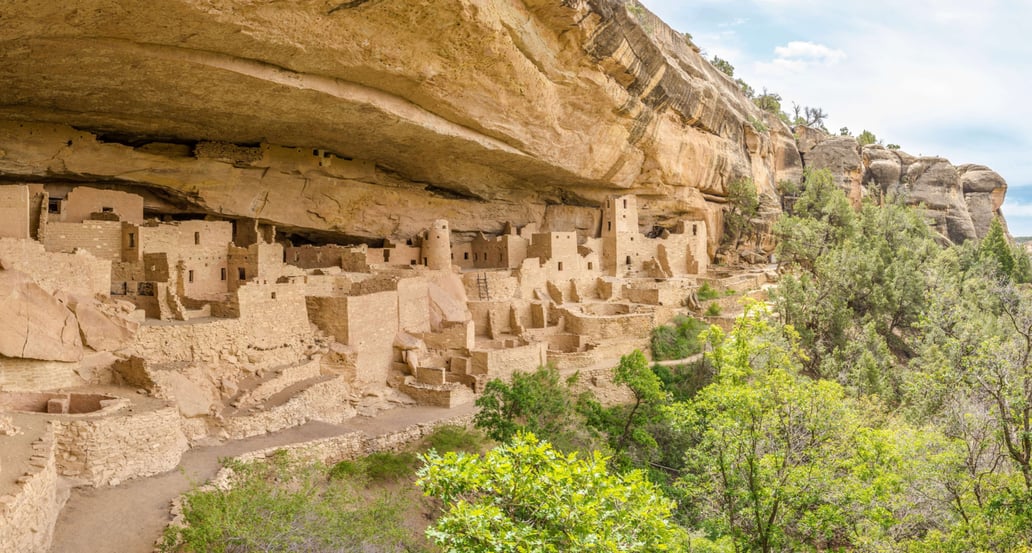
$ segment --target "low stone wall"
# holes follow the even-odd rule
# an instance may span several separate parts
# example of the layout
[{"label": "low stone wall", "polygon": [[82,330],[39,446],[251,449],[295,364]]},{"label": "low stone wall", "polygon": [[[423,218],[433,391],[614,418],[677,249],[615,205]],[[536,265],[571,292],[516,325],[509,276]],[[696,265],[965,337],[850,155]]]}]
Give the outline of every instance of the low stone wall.
[{"label": "low stone wall", "polygon": [[54,416],[52,423],[57,444],[57,460],[59,472],[93,486],[116,485],[127,479],[156,474],[171,470],[177,466],[183,453],[188,449],[187,439],[183,433],[178,409],[172,405],[138,413],[123,412],[101,417]]},{"label": "low stone wall", "polygon": [[223,429],[229,439],[241,439],[300,425],[312,420],[337,423],[354,416],[355,410],[348,400],[352,390],[343,377],[335,377],[324,382],[319,382],[302,391],[281,405],[274,406],[254,414],[229,417],[222,421]]},{"label": "low stone wall", "polygon": [[547,363],[547,343],[534,343],[527,345],[503,349],[483,350],[474,350],[470,351],[471,363],[470,375],[485,375],[490,378],[496,378],[509,379],[514,371],[533,372],[537,367]]},{"label": "low stone wall", "polygon": [[598,340],[627,337],[645,337],[650,336],[653,325],[653,312],[605,316],[594,316],[568,309],[561,309],[566,320],[566,328],[567,332],[586,336],[593,340]]},{"label": "low stone wall", "polygon": [[16,492],[0,497],[0,553],[45,553],[49,548],[52,540],[53,530],[63,502],[58,493],[54,433],[49,426],[42,437],[32,444],[33,453],[29,461],[30,470],[18,478]]}]

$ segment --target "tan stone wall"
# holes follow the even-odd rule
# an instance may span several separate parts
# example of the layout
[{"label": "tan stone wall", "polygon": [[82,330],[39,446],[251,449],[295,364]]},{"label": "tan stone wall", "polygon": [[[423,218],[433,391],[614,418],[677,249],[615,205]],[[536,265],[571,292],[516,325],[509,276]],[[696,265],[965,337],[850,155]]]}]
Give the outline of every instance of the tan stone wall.
[{"label": "tan stone wall", "polygon": [[357,381],[359,385],[379,385],[385,383],[393,358],[393,343],[398,330],[398,291],[386,291],[357,296],[337,297],[306,297],[310,320],[322,330],[330,334],[338,341],[354,348],[358,353]]},{"label": "tan stone wall", "polygon": [[547,363],[547,343],[535,343],[527,345],[495,350],[470,350],[471,362],[470,374],[477,375],[485,375],[490,378],[496,378],[509,379],[514,371],[528,372],[533,371],[538,367]]},{"label": "tan stone wall", "polygon": [[342,259],[345,254],[350,252],[352,248],[336,245],[314,246],[308,245],[297,247],[287,247],[283,250],[286,257],[286,263],[305,269],[333,267],[342,267]]},{"label": "tan stone wall", "polygon": [[473,321],[465,322],[446,322],[442,323],[443,328],[437,332],[429,333],[423,333],[418,335],[426,344],[429,348],[446,350],[451,349],[469,349],[475,346],[475,330]]},{"label": "tan stone wall", "polygon": [[119,191],[99,189],[79,186],[71,190],[61,203],[61,211],[59,215],[51,218],[62,222],[77,223],[88,220],[91,214],[109,211],[117,215],[120,220],[138,225],[143,223],[143,198],[138,195]]},{"label": "tan stone wall", "polygon": [[16,270],[29,274],[42,288],[51,293],[58,291],[90,296],[96,294],[108,295],[111,279],[111,261],[99,259],[86,252],[75,254],[47,253],[41,243],[30,240],[0,238],[0,260],[7,269]]},{"label": "tan stone wall", "polygon": [[385,248],[368,248],[366,254],[366,260],[369,265],[391,265],[410,266],[423,264],[420,247],[402,244],[393,247]]},{"label": "tan stone wall", "polygon": [[[461,276],[467,297],[472,301],[502,301],[509,300],[517,296],[520,289],[520,280],[512,275],[509,270],[496,270],[492,271],[478,271],[466,272]],[[486,281],[487,297],[482,297],[481,281]]]},{"label": "tan stone wall", "polygon": [[285,403],[259,412],[255,414],[235,417],[228,417],[222,421],[223,428],[231,439],[240,439],[300,425],[313,420],[334,423],[339,423],[355,414],[354,408],[349,404],[348,399],[351,394],[351,388],[343,377],[336,377],[325,381],[316,383],[292,397]]},{"label": "tan stone wall", "polygon": [[79,249],[86,250],[98,258],[116,262],[122,260],[122,223],[117,221],[51,222],[46,223],[44,245],[47,251],[61,253],[72,253]]},{"label": "tan stone wall", "polygon": [[78,373],[79,363],[66,363],[54,361],[40,361],[28,359],[17,359],[0,357],[0,390],[19,391],[28,391],[51,390],[61,388],[79,386],[87,383]]},{"label": "tan stone wall", "polygon": [[30,195],[28,186],[22,185],[0,185],[0,238],[31,239],[30,218]]},{"label": "tan stone wall", "polygon": [[122,412],[100,418],[85,418],[75,419],[70,416],[59,416],[53,422],[57,444],[58,471],[63,475],[81,479],[93,486],[116,485],[127,479],[157,474],[177,467],[183,452],[188,449],[187,439],[182,431],[180,415],[177,408],[170,406],[140,413]]},{"label": "tan stone wall", "polygon": [[397,284],[399,328],[412,334],[430,332],[430,323],[429,310],[430,306],[428,282],[425,278],[418,277],[399,280]]},{"label": "tan stone wall", "polygon": [[30,471],[18,480],[14,493],[0,497],[0,553],[46,553],[52,541],[53,529],[63,501],[59,499],[55,455],[55,442],[52,429],[47,428],[43,436],[33,444],[32,456],[29,461]]},{"label": "tan stone wall", "polygon": [[231,271],[228,266],[228,245],[232,239],[232,223],[225,221],[202,221],[198,220],[139,227],[139,249],[143,256],[164,253],[167,257],[169,273],[168,280],[178,294],[195,299],[214,300],[222,299],[229,290]]},{"label": "tan stone wall", "polygon": [[635,313],[606,316],[600,316],[588,315],[568,309],[562,309],[563,315],[566,319],[566,330],[571,333],[587,336],[594,340],[607,339],[623,337],[647,337],[651,334],[653,317],[651,313]]}]

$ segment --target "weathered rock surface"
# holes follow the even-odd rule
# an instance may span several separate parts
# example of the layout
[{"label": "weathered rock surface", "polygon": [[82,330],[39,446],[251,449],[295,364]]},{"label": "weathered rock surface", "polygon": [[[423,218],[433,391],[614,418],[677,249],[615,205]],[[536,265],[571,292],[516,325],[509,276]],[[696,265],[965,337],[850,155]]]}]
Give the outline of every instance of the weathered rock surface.
[{"label": "weathered rock surface", "polygon": [[127,316],[131,311],[132,305],[127,309],[110,300],[104,303],[94,298],[85,298],[78,296],[69,296],[65,302],[69,309],[74,313],[85,345],[97,351],[114,351],[130,344],[139,326],[138,322],[128,320]]},{"label": "weathered rock surface", "polygon": [[891,194],[902,196],[908,204],[923,207],[931,223],[943,237],[955,243],[984,237],[993,218],[1001,215],[1000,211],[1007,185],[1001,176],[985,166],[977,165],[955,166],[945,159],[938,157],[915,157],[898,150],[890,150],[880,145],[868,145],[860,147],[855,138],[847,136],[832,136],[815,129],[799,129],[799,150],[807,167],[830,169],[838,184],[857,202],[869,193],[883,197]]},{"label": "weathered rock surface", "polygon": [[9,270],[0,270],[0,326],[0,355],[8,357],[71,362],[80,360],[84,354],[75,315],[63,304],[36,284],[26,274]]},{"label": "weathered rock surface", "polygon": [[0,5],[5,30],[0,41],[0,120],[23,123],[43,122],[74,127],[4,126],[0,134],[0,175],[41,181],[95,179],[113,186],[152,189],[148,206],[258,218],[291,229],[332,232],[361,238],[408,237],[438,218],[448,218],[457,232],[501,229],[502,222],[542,222],[547,205],[563,203],[595,208],[607,194],[629,190],[649,197],[642,224],[668,224],[685,213],[704,217],[715,227],[727,182],[751,176],[763,190],[799,171],[790,132],[780,122],[770,121],[771,133],[755,133],[750,122],[765,117],[728,79],[702,58],[689,40],[643,9],[619,0],[542,1],[451,0],[429,3],[389,0],[353,3],[179,0],[158,6],[145,1],[75,0],[70,4],[38,6],[19,2]]}]

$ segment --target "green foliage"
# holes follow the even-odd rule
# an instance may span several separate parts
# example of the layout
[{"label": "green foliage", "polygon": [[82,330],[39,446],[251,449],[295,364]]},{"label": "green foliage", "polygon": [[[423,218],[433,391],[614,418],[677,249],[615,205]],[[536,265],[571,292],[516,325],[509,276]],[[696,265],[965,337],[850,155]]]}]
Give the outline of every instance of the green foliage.
[{"label": "green foliage", "polygon": [[902,147],[898,144],[891,143],[886,145],[886,148],[890,150],[898,150]]},{"label": "green foliage", "polygon": [[707,308],[704,313],[705,316],[712,317],[716,317],[721,315],[722,311],[720,304],[716,303],[711,303]]},{"label": "green foliage", "polygon": [[846,127],[845,126],[840,128],[839,133],[840,136],[851,136],[850,130]]},{"label": "green foliage", "polygon": [[444,425],[437,428],[428,436],[424,440],[424,444],[427,449],[433,449],[441,453],[456,451],[471,452],[479,451],[484,444],[484,436],[479,433],[458,425]]},{"label": "green foliage", "polygon": [[447,553],[500,552],[641,552],[685,550],[686,533],[668,520],[674,507],[639,470],[617,475],[609,473],[604,457],[597,453],[583,460],[575,454],[565,455],[530,434],[517,434],[509,444],[498,447],[481,456],[450,453],[442,457],[432,452],[426,455],[418,483],[426,494],[443,501],[445,512],[426,533]]},{"label": "green foliage", "polygon": [[221,553],[255,551],[282,552],[294,551],[319,552],[360,552],[376,550],[419,550],[419,545],[404,528],[402,517],[405,507],[398,498],[385,493],[369,494],[364,493],[365,481],[342,477],[326,481],[324,468],[315,464],[306,464],[282,454],[265,461],[229,464],[235,475],[232,489],[202,489],[186,494],[183,513],[187,527],[169,527],[163,538],[162,551]]},{"label": "green foliage", "polygon": [[735,82],[739,87],[745,96],[751,99],[755,97],[755,91],[750,85],[740,78],[736,78]]},{"label": "green foliage", "polygon": [[740,240],[748,236],[752,223],[752,219],[758,214],[759,206],[759,200],[756,187],[751,179],[738,179],[729,183],[727,187],[727,196],[728,202],[724,220],[725,231],[724,236],[724,243],[733,246],[738,244]]},{"label": "green foliage", "polygon": [[329,469],[328,475],[333,479],[341,479],[355,477],[364,477],[374,482],[393,481],[414,475],[417,460],[416,455],[410,452],[377,452],[356,460],[347,460],[339,462]]},{"label": "green foliage", "polygon": [[711,61],[711,64],[716,68],[729,77],[734,77],[734,69],[733,65],[729,62],[717,56],[714,56]]},{"label": "green foliage", "polygon": [[683,359],[701,352],[703,343],[699,340],[699,334],[709,327],[706,323],[690,317],[678,316],[672,321],[672,325],[663,325],[655,327],[652,332],[651,345],[652,357],[656,360],[664,360]]},{"label": "green foliage", "polygon": [[995,217],[992,221],[988,232],[981,242],[978,253],[981,261],[994,263],[1001,274],[1010,277],[1014,274],[1016,262],[999,218]]},{"label": "green foliage", "polygon": [[755,105],[765,112],[776,114],[780,114],[782,110],[781,105],[782,98],[779,94],[767,91],[765,87],[761,94],[757,96],[753,99]]},{"label": "green foliage", "polygon": [[752,126],[756,131],[760,133],[764,133],[768,131],[769,127],[765,123],[756,117],[749,115],[749,121]]},{"label": "green foliage", "polygon": [[572,450],[591,445],[593,436],[585,435],[586,427],[584,417],[577,412],[577,402],[569,388],[569,382],[562,380],[557,369],[551,366],[544,366],[531,373],[514,372],[510,384],[497,379],[488,382],[483,395],[476,400],[476,405],[481,408],[474,419],[474,425],[485,432],[488,437],[498,442],[507,442],[519,433],[533,433],[541,436],[564,450]]},{"label": "green foliage", "polygon": [[868,145],[877,143],[877,139],[875,135],[871,132],[865,129],[858,135],[857,140],[860,146]]},{"label": "green foliage", "polygon": [[712,286],[707,282],[704,282],[697,291],[697,298],[701,301],[706,301],[720,297],[720,293],[717,289]]}]

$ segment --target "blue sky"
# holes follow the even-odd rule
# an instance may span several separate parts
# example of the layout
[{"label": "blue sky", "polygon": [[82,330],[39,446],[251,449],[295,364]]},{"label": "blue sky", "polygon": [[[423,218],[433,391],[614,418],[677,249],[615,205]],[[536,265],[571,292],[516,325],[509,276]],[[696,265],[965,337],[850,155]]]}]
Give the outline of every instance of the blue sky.
[{"label": "blue sky", "polygon": [[1032,236],[1032,59],[1032,3],[1025,0],[867,0],[863,1],[785,0],[642,0],[643,4],[677,30],[690,33],[695,43],[711,58],[714,54],[733,63],[736,74],[759,91],[765,87],[782,95],[786,109],[793,103],[822,107],[829,115],[826,125],[831,131],[846,126],[856,135],[864,129],[914,155],[940,155],[956,164],[973,163],[985,164],[1000,173],[1010,184],[1003,210],[1013,235]]}]

